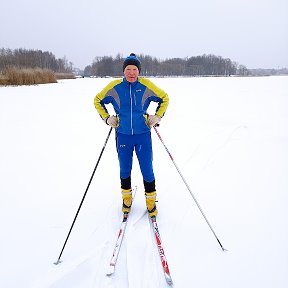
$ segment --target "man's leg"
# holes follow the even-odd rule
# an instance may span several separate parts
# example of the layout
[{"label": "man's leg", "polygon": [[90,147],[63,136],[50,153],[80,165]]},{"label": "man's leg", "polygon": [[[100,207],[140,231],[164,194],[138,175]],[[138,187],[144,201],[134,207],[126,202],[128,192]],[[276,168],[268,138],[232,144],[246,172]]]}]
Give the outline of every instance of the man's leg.
[{"label": "man's leg", "polygon": [[135,148],[143,178],[145,191],[147,209],[149,213],[150,217],[156,216],[158,212],[155,204],[156,200],[155,178],[154,176],[152,160],[152,146],[151,133],[146,133],[144,134],[138,135],[138,139],[137,144]]},{"label": "man's leg", "polygon": [[123,203],[122,208],[122,212],[125,213],[129,213],[131,208],[132,200],[131,177],[133,154],[134,147],[131,142],[131,136],[118,133],[116,139],[118,156],[120,168],[120,173],[121,187]]}]

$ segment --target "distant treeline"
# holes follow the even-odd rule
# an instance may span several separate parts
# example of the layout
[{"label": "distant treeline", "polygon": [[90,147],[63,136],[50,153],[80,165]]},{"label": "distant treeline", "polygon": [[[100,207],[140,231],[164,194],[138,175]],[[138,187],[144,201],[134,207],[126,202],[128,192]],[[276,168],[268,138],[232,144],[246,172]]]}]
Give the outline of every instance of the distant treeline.
[{"label": "distant treeline", "polygon": [[[0,77],[8,73],[8,68],[22,69],[21,74],[22,76],[24,69],[35,69],[36,74],[40,74],[38,69],[49,70],[54,72],[57,78],[71,78],[72,72],[76,75],[103,77],[107,76],[116,77],[123,75],[122,66],[125,58],[119,53],[114,57],[110,56],[96,57],[91,65],[85,67],[84,71],[73,67],[72,62],[69,62],[65,57],[57,59],[51,52],[38,50],[16,49],[10,49],[0,48]],[[137,56],[140,58],[142,65],[141,75],[146,76],[223,76],[238,75],[245,76],[288,75],[288,68],[276,69],[247,69],[246,66],[234,62],[228,58],[224,58],[220,56],[210,55],[195,56],[182,58],[170,58],[163,60],[147,55],[141,54]]]},{"label": "distant treeline", "polygon": [[[249,75],[249,70],[243,65],[238,65],[238,63],[232,61],[228,58],[223,58],[219,56],[211,55],[206,55],[181,58],[173,58],[162,60],[146,55],[138,55],[142,65],[141,75],[146,76],[219,76],[242,75]],[[84,71],[84,76],[97,76],[101,77],[110,76],[119,76],[123,74],[122,67],[124,59],[119,53],[116,57],[107,56],[101,57],[96,57],[91,65],[87,66]]]},{"label": "distant treeline", "polygon": [[72,63],[67,61],[66,57],[60,59],[56,59],[56,57],[50,52],[38,50],[33,50],[21,49],[23,48],[13,50],[11,49],[0,48],[0,71],[2,71],[6,68],[10,66],[18,68],[36,68],[52,70],[54,72],[64,73],[71,72],[73,68]]},{"label": "distant treeline", "polygon": [[261,68],[257,69],[249,69],[250,75],[253,76],[273,76],[288,75],[288,70],[287,68],[271,69],[266,69]]}]

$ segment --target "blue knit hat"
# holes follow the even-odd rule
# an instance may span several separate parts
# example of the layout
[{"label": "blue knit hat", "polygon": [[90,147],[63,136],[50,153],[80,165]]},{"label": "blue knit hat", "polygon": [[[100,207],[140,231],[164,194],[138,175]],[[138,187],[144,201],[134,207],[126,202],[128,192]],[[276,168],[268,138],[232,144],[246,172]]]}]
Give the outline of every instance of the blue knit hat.
[{"label": "blue knit hat", "polygon": [[124,60],[123,67],[123,71],[125,70],[126,66],[131,65],[135,65],[138,69],[140,74],[141,70],[141,63],[139,59],[138,59],[134,53],[132,53]]}]

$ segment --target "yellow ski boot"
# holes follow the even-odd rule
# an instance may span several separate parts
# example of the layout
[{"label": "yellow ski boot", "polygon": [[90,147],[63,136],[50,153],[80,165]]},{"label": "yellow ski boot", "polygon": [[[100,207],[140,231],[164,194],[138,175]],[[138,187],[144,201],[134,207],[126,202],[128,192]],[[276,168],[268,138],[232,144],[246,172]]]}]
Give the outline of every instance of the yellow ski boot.
[{"label": "yellow ski boot", "polygon": [[129,189],[122,189],[122,197],[123,201],[122,210],[123,213],[129,213],[131,209],[132,199],[132,190],[131,188]]},{"label": "yellow ski boot", "polygon": [[156,217],[158,213],[155,202],[156,202],[156,191],[151,191],[153,192],[145,192],[146,200],[146,204],[148,212],[150,217]]}]

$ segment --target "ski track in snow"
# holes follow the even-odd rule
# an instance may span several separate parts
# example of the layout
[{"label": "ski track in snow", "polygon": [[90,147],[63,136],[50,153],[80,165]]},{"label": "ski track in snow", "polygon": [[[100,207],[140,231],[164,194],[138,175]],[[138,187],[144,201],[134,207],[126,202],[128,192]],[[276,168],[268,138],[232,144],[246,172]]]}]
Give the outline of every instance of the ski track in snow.
[{"label": "ski track in snow", "polygon": [[[49,288],[71,287],[69,286],[90,288],[102,287],[112,288],[123,287],[138,287],[139,283],[145,288],[151,288],[170,287],[165,281],[160,259],[154,239],[154,235],[150,225],[148,215],[146,211],[142,209],[138,209],[138,211],[133,211],[129,217],[125,235],[115,270],[115,273],[111,276],[105,276],[111,258],[118,231],[118,228],[114,230],[108,229],[109,225],[108,216],[103,224],[93,232],[91,238],[94,238],[95,233],[100,234],[110,235],[109,239],[93,252],[91,251],[77,259],[66,264],[65,261],[54,268],[46,275],[47,283],[41,278],[38,283],[34,284],[35,288],[40,286]],[[108,209],[107,216],[115,210],[115,206]],[[119,228],[121,221],[122,217],[119,217]],[[139,206],[141,206],[139,199]]]},{"label": "ski track in snow", "polygon": [[[199,166],[199,161],[197,162],[198,159],[204,163],[201,164],[203,171],[213,162],[213,160],[218,153],[225,153],[221,150],[225,149],[226,145],[229,145],[230,142],[236,140],[234,139],[240,140],[243,135],[244,130],[248,128],[246,125],[235,125],[237,126],[228,127],[212,133],[205,138],[196,148],[191,154],[184,165],[189,165],[190,162],[194,161],[198,163],[197,170],[200,171]],[[203,159],[199,159],[200,157]]]}]

